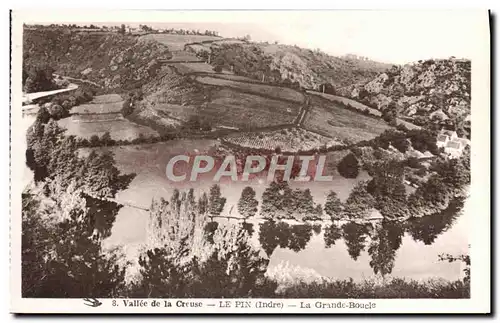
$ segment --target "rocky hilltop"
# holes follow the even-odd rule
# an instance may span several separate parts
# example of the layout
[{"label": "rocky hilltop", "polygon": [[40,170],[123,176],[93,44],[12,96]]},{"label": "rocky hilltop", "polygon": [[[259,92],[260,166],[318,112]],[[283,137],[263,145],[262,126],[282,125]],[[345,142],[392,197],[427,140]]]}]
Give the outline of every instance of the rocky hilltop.
[{"label": "rocky hilltop", "polygon": [[470,117],[471,87],[471,64],[469,60],[451,58],[445,59],[420,61],[402,66],[394,66],[386,71],[379,74],[373,79],[367,82],[346,87],[341,91],[343,95],[353,98],[382,111],[389,109],[394,109],[397,115],[414,119],[419,123],[424,123],[429,121],[440,122],[446,122],[456,125],[463,122]]}]

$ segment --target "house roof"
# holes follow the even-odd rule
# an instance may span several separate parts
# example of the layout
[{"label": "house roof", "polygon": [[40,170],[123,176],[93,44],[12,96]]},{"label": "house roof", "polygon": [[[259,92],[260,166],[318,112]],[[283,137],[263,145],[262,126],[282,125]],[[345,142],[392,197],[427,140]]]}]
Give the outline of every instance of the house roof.
[{"label": "house roof", "polygon": [[442,142],[446,142],[448,140],[448,136],[443,134],[440,134],[439,136],[438,134],[437,141]]},{"label": "house roof", "polygon": [[373,220],[384,219],[383,215],[380,212],[380,211],[374,208],[371,208],[369,212],[367,218],[369,220]]},{"label": "house roof", "polygon": [[456,140],[448,142],[446,146],[447,148],[460,149],[461,145],[462,144],[458,141],[454,141]]}]

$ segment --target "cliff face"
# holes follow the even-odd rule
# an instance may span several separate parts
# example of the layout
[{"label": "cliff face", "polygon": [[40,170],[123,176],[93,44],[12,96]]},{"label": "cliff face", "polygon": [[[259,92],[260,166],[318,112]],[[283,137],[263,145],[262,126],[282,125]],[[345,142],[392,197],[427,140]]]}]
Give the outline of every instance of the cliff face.
[{"label": "cliff face", "polygon": [[383,111],[390,105],[395,106],[400,116],[417,118],[421,117],[430,118],[435,116],[444,119],[458,120],[466,118],[470,113],[471,80],[470,76],[471,68],[471,62],[467,60],[461,60],[452,58],[441,60],[428,60],[402,66],[394,66],[385,72],[381,73],[372,80],[360,85],[355,85],[345,88],[342,94],[354,98]]},{"label": "cliff face", "polygon": [[24,33],[23,44],[23,64],[30,65],[46,63],[55,69],[55,73],[76,78],[89,80],[109,89],[128,90],[143,86],[150,78],[155,77],[161,66],[156,60],[171,57],[171,54],[166,46],[154,41],[141,40],[137,37],[103,32],[78,32],[59,29],[52,30],[48,29],[30,30],[26,29]]}]

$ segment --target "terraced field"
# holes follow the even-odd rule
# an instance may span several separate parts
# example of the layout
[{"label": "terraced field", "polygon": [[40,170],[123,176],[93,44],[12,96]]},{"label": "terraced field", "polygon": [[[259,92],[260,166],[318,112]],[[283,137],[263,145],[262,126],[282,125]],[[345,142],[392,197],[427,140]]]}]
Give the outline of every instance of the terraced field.
[{"label": "terraced field", "polygon": [[296,103],[300,103],[304,102],[305,98],[303,94],[290,88],[273,86],[269,85],[262,84],[246,83],[229,80],[218,78],[203,76],[199,76],[201,77],[196,77],[196,81],[204,84],[227,87],[246,92],[261,95],[268,96],[277,99],[295,102]]},{"label": "terraced field", "polygon": [[300,128],[286,128],[280,130],[260,132],[253,132],[233,134],[227,136],[223,141],[243,147],[259,149],[274,150],[278,147],[284,152],[292,152],[305,151],[322,147],[329,147],[339,145],[342,143],[320,135]]}]

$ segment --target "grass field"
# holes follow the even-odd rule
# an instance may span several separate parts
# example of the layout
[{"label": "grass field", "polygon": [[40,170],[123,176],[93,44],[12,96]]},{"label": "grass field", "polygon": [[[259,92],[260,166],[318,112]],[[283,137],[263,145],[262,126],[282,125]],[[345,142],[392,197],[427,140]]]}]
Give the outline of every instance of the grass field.
[{"label": "grass field", "polygon": [[236,81],[243,82],[247,82],[261,84],[265,84],[258,80],[250,78],[243,76],[236,75],[230,74],[217,74],[212,77],[214,78],[219,78]]},{"label": "grass field", "polygon": [[206,63],[202,62],[200,63],[179,63],[173,64],[171,65],[175,67],[179,73],[183,75],[191,73],[211,73],[209,74],[215,73],[212,66]]},{"label": "grass field", "polygon": [[70,112],[75,115],[59,120],[58,124],[66,129],[68,135],[73,135],[79,138],[84,138],[88,139],[93,135],[102,136],[105,132],[109,132],[113,140],[132,140],[137,138],[141,135],[147,137],[158,136],[158,133],[151,128],[136,124],[124,118],[120,112],[123,102],[121,96],[116,94],[102,95],[96,96],[90,103],[74,107]]},{"label": "grass field", "polygon": [[333,105],[328,107],[322,106],[315,106],[310,108],[306,115],[302,127],[308,130],[343,141],[347,141],[354,143],[359,141],[372,139],[384,131],[391,127],[382,120],[376,119],[362,115],[358,113]]},{"label": "grass field", "polygon": [[280,130],[259,132],[241,133],[228,135],[225,139],[227,142],[238,145],[243,147],[273,150],[279,146],[283,152],[296,152],[300,150],[304,151],[325,146],[339,145],[341,143],[334,140],[305,130],[300,128],[286,128]]},{"label": "grass field", "polygon": [[299,92],[289,88],[273,86],[263,84],[245,83],[229,80],[219,78],[207,77],[202,76],[196,78],[197,81],[204,84],[227,87],[255,94],[268,96],[277,99],[290,101],[298,103],[302,103],[304,100],[304,95]]},{"label": "grass field", "polygon": [[372,115],[381,117],[382,113],[378,110],[367,106],[354,100],[343,97],[333,95],[319,92],[315,91],[312,91],[308,90],[307,93],[320,96],[321,97],[333,102],[340,102],[346,105],[348,104],[350,105],[361,112],[364,112],[365,109],[368,109]]},{"label": "grass field", "polygon": [[199,111],[200,115],[205,117],[219,125],[237,127],[242,129],[266,127],[292,123],[298,114],[299,110],[299,106],[294,104],[267,98],[256,95],[238,92],[228,89],[222,89],[213,94],[210,102],[201,107]]},{"label": "grass field", "polygon": [[158,136],[157,132],[147,127],[133,123],[116,114],[115,116],[111,115],[74,116],[69,118],[62,119],[58,121],[59,125],[67,130],[67,135],[73,135],[79,138],[84,138],[88,139],[93,135],[102,136],[105,132],[109,132],[113,140],[132,140],[137,138],[141,135],[147,137]]},{"label": "grass field", "polygon": [[211,40],[216,40],[221,38],[219,37],[199,35],[186,35],[164,34],[149,34],[140,37],[140,39],[155,40],[167,46],[168,46],[169,50],[173,51],[178,50],[183,50],[185,45],[189,43],[199,42]]},{"label": "grass field", "polygon": [[116,94],[110,94],[104,95],[97,96],[89,103],[73,107],[70,112],[71,113],[81,114],[96,113],[100,114],[103,113],[119,113],[122,108],[123,100],[120,95]]}]

